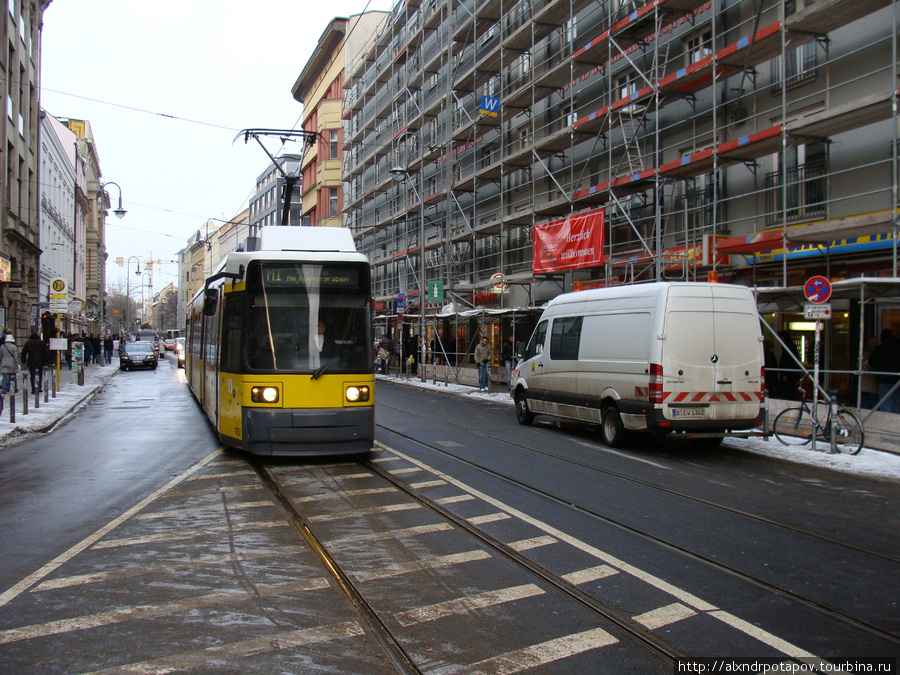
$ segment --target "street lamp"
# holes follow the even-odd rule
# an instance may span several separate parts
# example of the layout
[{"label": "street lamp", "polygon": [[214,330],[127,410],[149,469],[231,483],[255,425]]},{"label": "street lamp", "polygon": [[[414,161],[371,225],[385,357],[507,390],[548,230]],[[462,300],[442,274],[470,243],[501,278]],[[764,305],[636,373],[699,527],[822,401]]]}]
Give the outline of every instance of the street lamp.
[{"label": "street lamp", "polygon": [[111,182],[102,183],[100,186],[108,200],[109,196],[105,189],[106,185],[113,185],[119,190],[118,207],[112,211],[118,219],[123,219],[127,212],[123,207],[121,187],[117,183],[110,181]]},{"label": "street lamp", "polygon": [[126,295],[125,322],[126,330],[130,330],[131,326],[129,319],[131,299],[130,292],[130,263],[131,259],[135,259],[137,261],[137,265],[135,274],[139,276],[141,274],[140,265],[140,259],[136,256],[130,256],[127,261],[126,266]]},{"label": "street lamp", "polygon": [[[427,351],[426,336],[425,303],[427,293],[425,277],[426,273],[425,248],[425,229],[424,206],[421,198],[421,194],[413,182],[409,181],[417,202],[419,202],[419,233],[420,269],[418,277],[419,295],[419,333],[421,342],[420,349],[421,353],[419,375],[422,382],[426,381],[425,370]],[[389,170],[395,180],[405,181],[410,178],[410,171],[398,164]],[[421,182],[421,172],[417,172],[419,176]],[[412,133],[408,131],[404,133]]]}]

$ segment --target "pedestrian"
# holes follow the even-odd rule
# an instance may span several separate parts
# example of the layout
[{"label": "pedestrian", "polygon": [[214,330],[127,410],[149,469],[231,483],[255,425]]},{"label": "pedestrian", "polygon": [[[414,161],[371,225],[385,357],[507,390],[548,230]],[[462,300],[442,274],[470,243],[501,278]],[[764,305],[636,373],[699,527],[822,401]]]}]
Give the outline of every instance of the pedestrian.
[{"label": "pedestrian", "polygon": [[32,333],[22,350],[21,355],[21,363],[29,369],[31,386],[31,391],[42,391],[43,381],[43,370],[49,364],[51,356],[48,347],[40,338],[37,334]]},{"label": "pedestrian", "polygon": [[83,366],[86,367],[93,361],[93,346],[86,333],[82,332],[81,343],[82,341]]},{"label": "pedestrian", "polygon": [[108,334],[104,339],[103,343],[103,347],[105,358],[107,364],[111,364],[113,355],[114,345],[114,341],[113,336]]},{"label": "pedestrian", "polygon": [[16,374],[20,368],[18,350],[16,349],[14,336],[10,333],[4,333],[4,341],[0,347],[0,394],[4,395],[8,394],[15,381]]},{"label": "pedestrian", "polygon": [[881,343],[872,352],[869,358],[869,363],[873,371],[882,374],[877,374],[879,399],[884,399],[881,408],[881,412],[900,413],[900,389],[897,385],[900,378],[900,338],[894,337],[889,329],[885,329],[881,335]]},{"label": "pedestrian", "polygon": [[386,375],[387,373],[390,358],[390,354],[387,349],[383,346],[379,346],[378,353],[380,359],[381,365],[380,373]]},{"label": "pedestrian", "polygon": [[506,371],[507,390],[511,389],[511,376],[514,364],[514,336],[510,335],[507,342],[504,345],[501,352],[501,359],[504,363]]},{"label": "pedestrian", "polygon": [[479,390],[482,391],[488,390],[490,382],[490,364],[493,354],[492,349],[486,336],[483,336],[480,344],[475,347],[474,354],[474,359],[478,368]]}]

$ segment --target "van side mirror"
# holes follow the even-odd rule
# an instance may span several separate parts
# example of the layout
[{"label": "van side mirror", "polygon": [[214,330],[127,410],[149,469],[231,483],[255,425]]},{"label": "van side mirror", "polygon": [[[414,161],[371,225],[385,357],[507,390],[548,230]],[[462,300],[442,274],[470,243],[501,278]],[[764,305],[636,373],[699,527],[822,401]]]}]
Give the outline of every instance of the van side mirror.
[{"label": "van side mirror", "polygon": [[516,343],[516,354],[517,358],[521,359],[525,357],[526,346],[524,342],[520,341]]},{"label": "van side mirror", "polygon": [[205,316],[214,316],[216,313],[218,297],[218,293],[217,289],[211,289],[207,288],[204,293],[203,314]]}]

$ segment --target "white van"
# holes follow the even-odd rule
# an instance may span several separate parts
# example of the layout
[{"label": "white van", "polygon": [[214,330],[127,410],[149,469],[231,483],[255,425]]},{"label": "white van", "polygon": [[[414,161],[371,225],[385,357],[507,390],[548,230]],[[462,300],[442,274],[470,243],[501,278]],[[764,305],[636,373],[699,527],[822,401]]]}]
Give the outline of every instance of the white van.
[{"label": "white van", "polygon": [[726,432],[752,428],[762,424],[764,405],[763,340],[755,300],[749,288],[727,283],[651,283],[566,293],[552,300],[544,311],[514,373],[512,394],[519,423],[529,425],[537,413],[601,424],[603,440],[610,446],[621,447],[631,431],[666,433],[679,432],[705,445],[718,445]]}]

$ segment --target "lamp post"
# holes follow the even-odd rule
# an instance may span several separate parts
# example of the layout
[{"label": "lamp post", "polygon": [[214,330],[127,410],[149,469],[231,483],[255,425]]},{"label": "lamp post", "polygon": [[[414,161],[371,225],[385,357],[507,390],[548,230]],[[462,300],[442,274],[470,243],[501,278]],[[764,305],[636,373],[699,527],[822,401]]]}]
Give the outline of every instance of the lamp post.
[{"label": "lamp post", "polygon": [[[152,300],[150,284],[150,277],[149,272],[144,272],[141,276],[141,325],[145,322],[147,312],[146,311],[147,306]],[[144,284],[145,277],[147,281],[146,287],[147,291],[146,301],[144,294],[145,282]]]},{"label": "lamp post", "polygon": [[130,283],[130,263],[131,259],[135,259],[137,261],[137,265],[135,275],[141,275],[140,264],[140,260],[135,256],[130,256],[127,261],[126,266],[126,297],[125,322],[126,330],[130,331],[132,327],[129,318],[131,308]]},{"label": "lamp post", "polygon": [[111,182],[101,183],[100,188],[108,201],[109,197],[108,192],[104,189],[108,185],[113,185],[119,190],[118,207],[112,211],[118,219],[123,219],[127,212],[123,207],[121,187],[117,183],[110,181]]},{"label": "lamp post", "polygon": [[[426,381],[425,368],[427,352],[426,335],[425,304],[427,292],[425,276],[426,276],[425,245],[425,229],[424,206],[421,199],[421,194],[412,181],[409,182],[419,206],[419,234],[420,268],[418,277],[419,295],[419,333],[421,342],[420,347],[420,364],[419,375],[422,382]],[[405,181],[410,178],[410,171],[399,165],[390,169],[390,173],[398,180]],[[417,172],[419,176],[421,181],[421,172]]]}]

